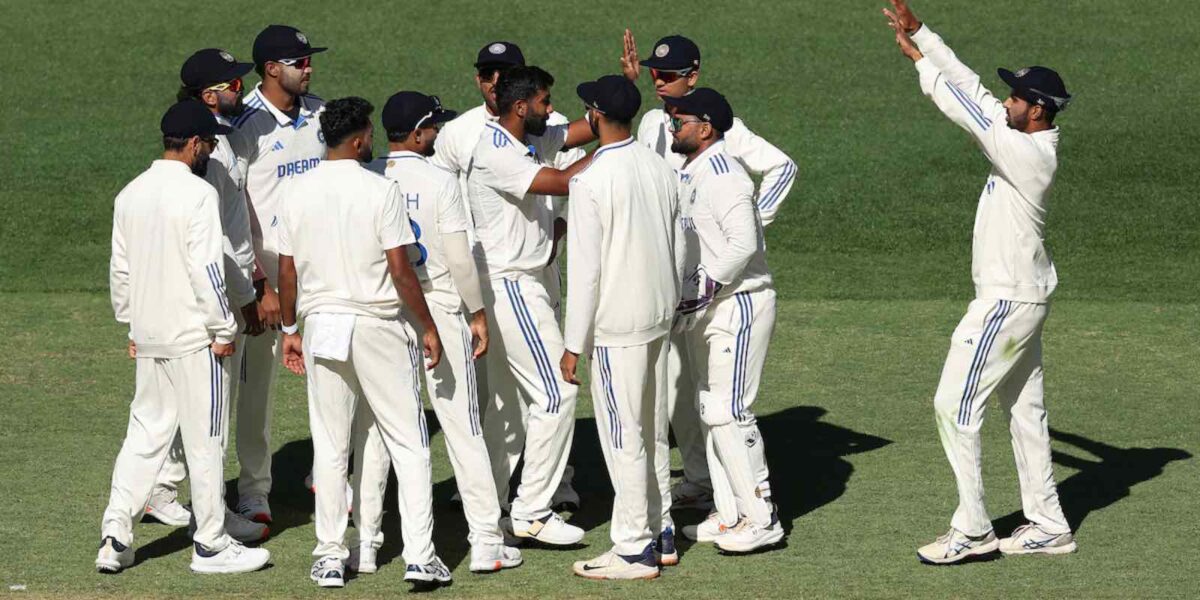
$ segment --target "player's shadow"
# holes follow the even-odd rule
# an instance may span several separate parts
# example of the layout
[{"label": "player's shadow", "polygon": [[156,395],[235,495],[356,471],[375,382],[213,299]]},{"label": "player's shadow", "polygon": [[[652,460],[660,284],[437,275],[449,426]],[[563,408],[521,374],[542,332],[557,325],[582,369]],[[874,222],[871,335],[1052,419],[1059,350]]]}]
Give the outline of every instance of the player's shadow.
[{"label": "player's shadow", "polygon": [[[1191,454],[1183,449],[1162,447],[1148,448],[1119,448],[1075,434],[1051,429],[1050,434],[1053,439],[1073,446],[1096,457],[1099,460],[1090,460],[1057,451],[1052,452],[1052,461],[1078,471],[1058,484],[1060,502],[1072,531],[1077,531],[1085,519],[1094,511],[1103,509],[1128,496],[1133,486],[1159,476],[1171,462],[1192,458]],[[1006,534],[1025,522],[1023,511],[1017,510],[995,521],[994,526],[997,532]]]},{"label": "player's shadow", "polygon": [[[780,521],[789,532],[794,519],[834,501],[845,492],[854,467],[845,457],[878,449],[890,444],[890,440],[856,431],[821,420],[827,411],[822,407],[796,406],[758,417],[758,423],[766,448],[768,465],[772,470],[771,482],[773,499],[778,508]],[[599,445],[595,419],[580,419],[577,423],[572,459],[575,470],[574,486],[583,499],[582,509],[570,519],[573,524],[589,530],[609,521],[611,516],[612,488]],[[672,511],[678,527],[704,520],[705,514],[694,511]],[[677,534],[677,542],[684,551],[690,545],[683,536]],[[673,471],[673,476],[682,475],[680,471]]]}]

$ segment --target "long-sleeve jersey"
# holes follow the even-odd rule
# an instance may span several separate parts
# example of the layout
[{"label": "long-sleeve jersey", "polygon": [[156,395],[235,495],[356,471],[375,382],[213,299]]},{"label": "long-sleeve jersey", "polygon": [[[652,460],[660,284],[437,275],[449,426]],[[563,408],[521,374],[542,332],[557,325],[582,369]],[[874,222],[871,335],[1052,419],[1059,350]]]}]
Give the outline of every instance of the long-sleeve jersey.
[{"label": "long-sleeve jersey", "polygon": [[115,199],[110,267],[110,293],[116,321],[130,325],[130,339],[136,344],[139,357],[176,359],[216,342],[231,343],[237,332],[237,326],[226,294],[218,193],[210,184],[193,174],[187,164],[172,160],[155,160],[148,169],[124,187]]},{"label": "long-sleeve jersey", "polygon": [[569,188],[568,233],[568,291],[564,333],[565,348],[574,353],[585,354],[592,346],[621,347],[648,343],[668,333],[679,298],[681,264],[677,264],[678,201],[674,171],[654,153],[631,138],[598,148],[589,166],[572,178]]},{"label": "long-sleeve jersey", "polygon": [[1045,303],[1057,285],[1056,271],[1044,243],[1047,200],[1057,167],[1056,149],[1059,133],[1057,128],[1029,134],[1007,127],[1007,113],[1001,101],[984,88],[978,75],[961,62],[937,34],[924,25],[911,37],[925,56],[916,63],[922,92],[931,98],[943,113],[972,136],[992,165],[978,204],[973,232],[972,275],[978,297],[1038,303]]},{"label": "long-sleeve jersey", "polygon": [[761,222],[755,209],[753,183],[748,174],[725,151],[725,143],[719,140],[685,165],[679,172],[679,192],[682,227],[685,233],[688,254],[685,263],[685,277],[702,266],[708,276],[723,286],[716,296],[721,297],[744,291],[755,291],[772,285],[772,278],[765,259],[765,247]]},{"label": "long-sleeve jersey", "polygon": [[[231,307],[239,308],[255,300],[255,290],[253,286],[253,275],[255,264],[255,248],[253,243],[248,202],[245,195],[246,159],[238,156],[228,136],[220,135],[216,148],[210,158],[205,178],[217,191],[220,199],[220,214],[224,238],[223,246],[226,281]],[[221,116],[216,116],[217,122],[226,125],[230,123]]]},{"label": "long-sleeve jersey", "polygon": [[[764,226],[769,225],[773,220],[792,187],[797,171],[796,163],[782,151],[747,128],[740,118],[735,118],[732,128],[724,134],[725,153],[737,160],[746,171],[762,177],[761,183],[754,199]],[[673,137],[669,129],[669,115],[659,107],[644,114],[638,126],[637,139],[665,159],[676,170],[682,169],[686,156],[670,151]]]}]

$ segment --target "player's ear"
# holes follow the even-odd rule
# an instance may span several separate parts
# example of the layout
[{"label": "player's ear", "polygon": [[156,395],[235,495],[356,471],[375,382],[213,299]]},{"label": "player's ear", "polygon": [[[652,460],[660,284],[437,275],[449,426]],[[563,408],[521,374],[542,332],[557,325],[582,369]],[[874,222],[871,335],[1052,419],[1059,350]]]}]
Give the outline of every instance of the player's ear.
[{"label": "player's ear", "polygon": [[700,72],[698,68],[688,74],[687,79],[687,83],[689,88],[693,87],[697,84]]}]

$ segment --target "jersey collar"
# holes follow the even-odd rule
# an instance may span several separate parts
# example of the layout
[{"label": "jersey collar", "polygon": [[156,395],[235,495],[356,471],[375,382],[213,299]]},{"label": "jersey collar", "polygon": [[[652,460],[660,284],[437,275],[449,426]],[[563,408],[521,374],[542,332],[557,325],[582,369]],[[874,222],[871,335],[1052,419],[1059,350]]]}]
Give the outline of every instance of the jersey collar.
[{"label": "jersey collar", "polygon": [[299,106],[298,116],[294,121],[287,115],[274,106],[265,96],[261,91],[261,82],[255,86],[253,94],[257,96],[261,102],[262,108],[272,114],[279,126],[290,126],[297,130],[313,117],[314,111],[308,108],[305,102],[305,96],[300,96],[296,100]]},{"label": "jersey collar", "polygon": [[426,157],[414,152],[405,150],[397,150],[395,151],[390,151],[385,158],[390,159],[415,159],[426,160]]},{"label": "jersey collar", "polygon": [[480,105],[480,109],[484,117],[486,122],[498,123],[499,115],[493,115],[488,109],[485,103]]},{"label": "jersey collar", "polygon": [[518,150],[524,150],[526,156],[535,156],[533,146],[517,138],[505,128],[497,122],[486,122],[485,127],[499,132],[511,141],[514,148]]}]

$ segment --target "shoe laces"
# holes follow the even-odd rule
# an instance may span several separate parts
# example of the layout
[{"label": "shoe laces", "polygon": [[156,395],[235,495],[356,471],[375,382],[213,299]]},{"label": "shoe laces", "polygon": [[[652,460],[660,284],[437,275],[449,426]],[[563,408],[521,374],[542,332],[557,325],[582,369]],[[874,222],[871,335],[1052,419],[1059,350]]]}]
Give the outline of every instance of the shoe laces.
[{"label": "shoe laces", "polygon": [[1020,538],[1028,531],[1034,530],[1037,526],[1031,523],[1027,523],[1020,526],[1012,532],[1012,538]]}]

